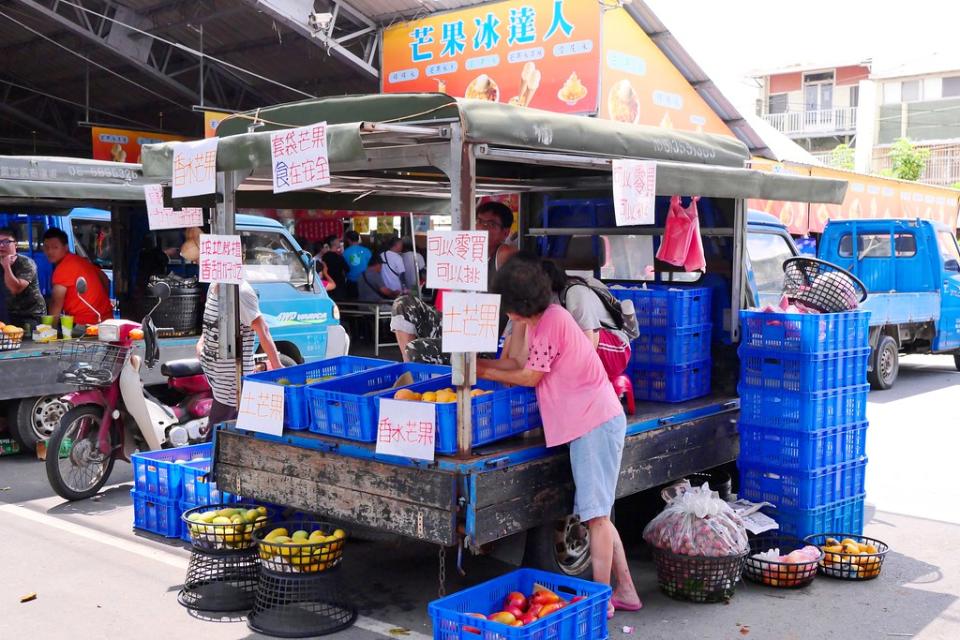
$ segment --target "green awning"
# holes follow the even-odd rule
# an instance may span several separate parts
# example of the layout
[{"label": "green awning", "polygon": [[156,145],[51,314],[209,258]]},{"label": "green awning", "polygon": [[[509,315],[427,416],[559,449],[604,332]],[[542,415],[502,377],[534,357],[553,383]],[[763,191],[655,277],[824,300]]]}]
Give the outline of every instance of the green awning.
[{"label": "green awning", "polygon": [[29,156],[0,156],[0,202],[6,207],[40,207],[56,212],[83,205],[106,205],[119,202],[144,202],[143,186],[145,182],[143,178],[140,165],[73,158]]}]

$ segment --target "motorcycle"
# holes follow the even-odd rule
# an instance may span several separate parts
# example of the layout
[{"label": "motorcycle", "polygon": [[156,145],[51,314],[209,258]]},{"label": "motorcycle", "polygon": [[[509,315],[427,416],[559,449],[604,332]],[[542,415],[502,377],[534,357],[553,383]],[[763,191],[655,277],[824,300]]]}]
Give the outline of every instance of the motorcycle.
[{"label": "motorcycle", "polygon": [[[197,359],[171,361],[161,365],[161,373],[166,376],[169,395],[180,400],[175,404],[166,404],[145,390],[140,375],[141,366],[154,367],[159,360],[158,331],[150,317],[171,294],[170,286],[161,281],[151,286],[151,293],[159,300],[140,323],[126,320],[103,319],[97,314],[98,324],[87,330],[97,338],[61,341],[59,353],[62,368],[58,381],[79,387],[78,391],[66,395],[63,400],[71,407],[61,418],[47,444],[46,471],[49,482],[57,494],[68,500],[79,500],[95,495],[106,482],[117,459],[129,462],[132,454],[139,450],[155,450],[203,442],[209,439],[208,418],[213,401],[210,387]],[[81,276],[76,285],[81,300],[92,309],[83,296],[87,289],[87,282]],[[134,343],[142,339],[145,350],[143,358],[133,352]]]}]

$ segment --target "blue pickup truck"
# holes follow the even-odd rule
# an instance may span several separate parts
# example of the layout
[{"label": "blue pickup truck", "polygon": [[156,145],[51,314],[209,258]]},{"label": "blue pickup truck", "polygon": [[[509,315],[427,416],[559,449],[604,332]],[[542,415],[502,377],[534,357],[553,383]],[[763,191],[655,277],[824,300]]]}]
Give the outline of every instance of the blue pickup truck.
[{"label": "blue pickup truck", "polygon": [[875,389],[888,389],[895,383],[899,367],[899,353],[933,353],[954,355],[956,367],[960,370],[960,250],[953,232],[941,223],[919,220],[853,220],[828,222],[820,241],[818,257],[849,270],[863,282],[870,294],[863,307],[871,312],[871,353],[869,380]]},{"label": "blue pickup truck", "polygon": [[[243,241],[246,278],[258,293],[262,312],[286,366],[342,355],[348,352],[349,338],[339,322],[339,310],[313,272],[312,259],[280,223],[272,219],[250,215],[236,215],[236,228]],[[0,403],[5,404],[10,432],[28,449],[33,449],[37,442],[47,438],[65,409],[59,397],[71,389],[55,381],[58,364],[49,346],[26,343],[20,350],[0,353]],[[18,252],[32,257],[37,262],[41,288],[46,296],[49,292],[52,269],[42,251],[42,234],[49,227],[59,227],[68,234],[71,250],[95,263],[113,279],[114,255],[110,212],[100,209],[76,208],[67,216],[28,214],[0,214],[0,226],[10,226],[18,232]],[[183,230],[148,231],[145,215],[138,215],[129,244],[131,278],[136,280],[140,251],[149,242],[169,257],[167,271],[183,276],[196,275],[196,266],[179,258],[179,248],[183,241]],[[161,353],[165,360],[193,356],[196,336],[160,338]],[[152,384],[163,382],[158,367],[143,373],[145,383]]]}]

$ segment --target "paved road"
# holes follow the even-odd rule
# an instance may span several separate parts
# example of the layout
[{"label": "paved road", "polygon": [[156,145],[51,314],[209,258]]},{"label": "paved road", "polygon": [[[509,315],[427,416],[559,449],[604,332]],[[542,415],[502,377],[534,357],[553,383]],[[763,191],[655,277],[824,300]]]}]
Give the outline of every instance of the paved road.
[{"label": "paved road", "polygon": [[[955,460],[960,430],[954,404],[960,379],[950,358],[914,357],[906,360],[896,389],[871,395],[869,409],[868,532],[893,546],[880,579],[863,584],[820,579],[803,591],[775,591],[745,583],[729,606],[684,604],[668,600],[657,592],[653,567],[641,549],[631,544],[631,565],[646,606],[637,614],[618,614],[610,628],[612,638],[803,640],[827,638],[862,640],[915,637],[932,640],[960,638],[960,553],[960,501]],[[110,482],[114,483],[99,499],[66,505],[49,491],[41,464],[25,456],[0,459],[0,532],[3,542],[0,577],[0,639],[28,636],[37,640],[72,638],[128,638],[142,640],[200,637],[214,639],[255,638],[242,619],[202,620],[190,615],[175,602],[190,554],[184,547],[131,532],[130,466],[119,464]],[[415,640],[432,636],[425,605],[436,596],[437,551],[431,546],[412,543],[365,543],[350,541],[343,565],[348,590],[359,606],[362,616],[355,628],[332,637],[349,639],[404,638]],[[467,558],[465,579],[450,571],[449,590],[457,590],[503,572],[509,567],[489,558]],[[37,592],[34,602],[19,604],[20,595]]]}]

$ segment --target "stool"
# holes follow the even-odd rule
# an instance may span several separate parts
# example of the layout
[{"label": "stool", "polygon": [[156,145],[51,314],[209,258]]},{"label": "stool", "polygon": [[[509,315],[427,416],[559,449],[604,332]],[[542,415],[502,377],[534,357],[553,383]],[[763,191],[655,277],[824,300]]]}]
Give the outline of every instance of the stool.
[{"label": "stool", "polygon": [[633,386],[630,378],[626,375],[621,375],[611,379],[614,389],[617,394],[618,398],[626,397],[627,411],[629,415],[635,415],[635,402]]}]

